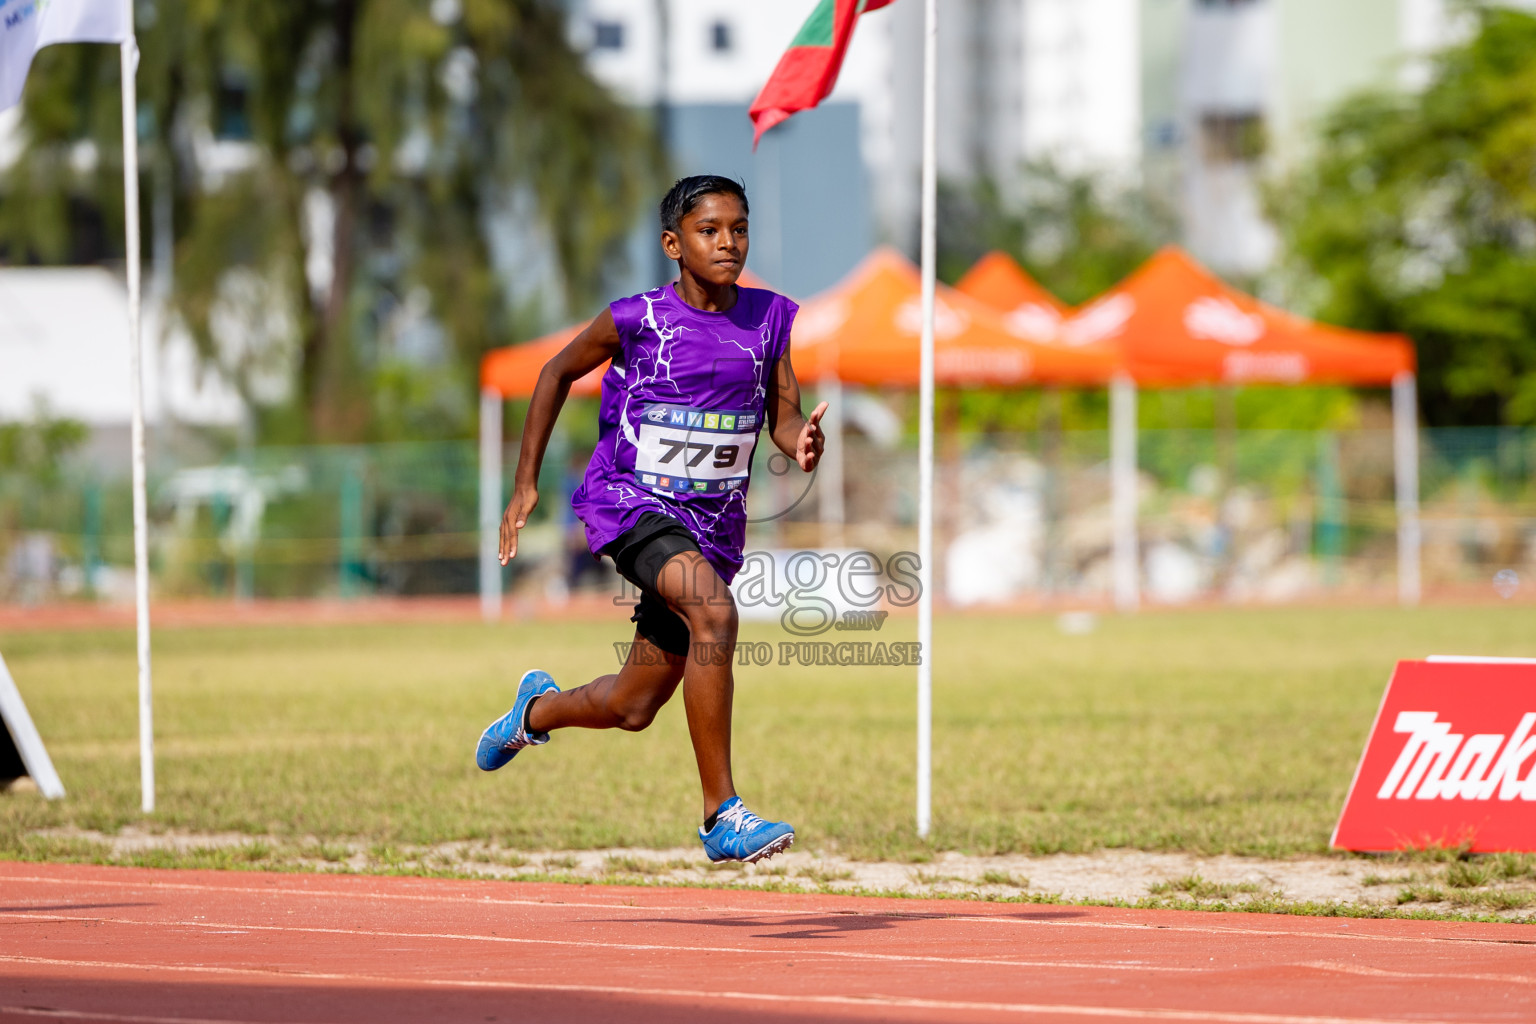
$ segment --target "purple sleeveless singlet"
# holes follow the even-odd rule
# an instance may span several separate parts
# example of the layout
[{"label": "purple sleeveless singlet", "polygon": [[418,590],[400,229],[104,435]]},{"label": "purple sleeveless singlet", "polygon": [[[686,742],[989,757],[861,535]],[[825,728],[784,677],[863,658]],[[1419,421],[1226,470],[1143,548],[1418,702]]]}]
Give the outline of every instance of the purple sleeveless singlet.
[{"label": "purple sleeveless singlet", "polygon": [[685,304],[670,285],[614,302],[610,307],[623,345],[603,378],[599,417],[599,439],[583,481],[572,497],[572,508],[585,525],[589,546],[594,553],[634,526],[644,512],[655,511],[676,518],[698,542],[702,554],[729,583],[742,564],[746,519],[746,497],[754,449],[765,418],[766,397],[777,361],[787,349],[797,304],[775,292],[738,286],[738,302],[726,313],[705,312]]}]

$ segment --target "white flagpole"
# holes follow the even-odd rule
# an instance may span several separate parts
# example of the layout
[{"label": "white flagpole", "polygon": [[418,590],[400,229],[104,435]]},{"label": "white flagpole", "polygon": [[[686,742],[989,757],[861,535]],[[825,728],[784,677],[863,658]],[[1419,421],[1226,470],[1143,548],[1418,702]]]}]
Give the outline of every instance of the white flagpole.
[{"label": "white flagpole", "polygon": [[136,80],[136,40],[133,31],[132,0],[124,0],[130,34],[120,47],[130,365],[132,403],[132,437],[131,442],[139,700],[142,808],[148,814],[155,806],[147,532],[147,512],[140,307],[141,279]]},{"label": "white flagpole", "polygon": [[921,587],[918,606],[918,638],[920,657],[918,669],[917,776],[917,834],[926,839],[931,823],[932,671],[932,638],[934,587],[933,554],[934,492],[934,350],[936,243],[937,0],[926,0],[924,61],[923,152],[921,215],[922,322],[921,326],[919,570]]}]

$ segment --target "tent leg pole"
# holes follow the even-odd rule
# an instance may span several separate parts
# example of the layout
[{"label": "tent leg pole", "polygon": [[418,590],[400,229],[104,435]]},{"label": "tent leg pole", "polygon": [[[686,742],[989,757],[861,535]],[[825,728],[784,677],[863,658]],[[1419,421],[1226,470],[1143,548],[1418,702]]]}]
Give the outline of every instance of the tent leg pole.
[{"label": "tent leg pole", "polygon": [[499,528],[502,515],[502,460],[503,398],[497,391],[487,389],[480,392],[479,487],[479,585],[482,618],[488,622],[500,619],[502,608],[502,580],[499,559]]},{"label": "tent leg pole", "polygon": [[1123,375],[1115,378],[1111,384],[1111,459],[1112,565],[1115,608],[1124,612],[1136,611],[1140,604],[1139,581],[1139,558],[1137,528],[1137,389],[1134,381]]},{"label": "tent leg pole", "polygon": [[1398,590],[1400,603],[1405,606],[1416,606],[1422,597],[1421,567],[1422,534],[1419,513],[1419,468],[1418,415],[1415,373],[1400,373],[1392,381],[1395,487],[1398,530]]},{"label": "tent leg pole", "polygon": [[934,484],[934,339],[936,271],[937,56],[938,0],[926,0],[925,13],[922,188],[921,205],[922,326],[921,335],[919,521],[919,569],[921,585],[918,606],[917,798],[916,828],[919,838],[930,835],[931,818],[932,643],[934,587],[933,554]]}]

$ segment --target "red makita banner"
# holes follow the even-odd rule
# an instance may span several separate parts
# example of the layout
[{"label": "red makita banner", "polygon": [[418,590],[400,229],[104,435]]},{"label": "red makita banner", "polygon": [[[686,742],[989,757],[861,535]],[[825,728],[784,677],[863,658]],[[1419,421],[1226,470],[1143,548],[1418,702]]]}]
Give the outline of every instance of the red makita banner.
[{"label": "red makita banner", "polygon": [[1389,684],[1332,840],[1332,846],[1359,851],[1389,851],[1411,846],[1469,844],[1473,852],[1536,851],[1536,661],[1433,658],[1427,661],[1400,661]]}]

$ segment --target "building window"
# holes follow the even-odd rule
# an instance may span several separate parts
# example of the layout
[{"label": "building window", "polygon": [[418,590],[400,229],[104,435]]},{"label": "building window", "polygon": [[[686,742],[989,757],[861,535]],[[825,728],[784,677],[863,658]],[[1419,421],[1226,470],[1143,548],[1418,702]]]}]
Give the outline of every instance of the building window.
[{"label": "building window", "polygon": [[733,50],[733,35],[731,23],[724,21],[715,21],[710,27],[710,43],[713,50],[718,53],[727,53]]},{"label": "building window", "polygon": [[248,141],[253,137],[249,113],[249,87],[245,76],[233,73],[226,73],[220,77],[215,97],[213,124],[215,138],[221,141]]},{"label": "building window", "polygon": [[1262,157],[1267,147],[1267,132],[1263,116],[1258,113],[1207,113],[1202,115],[1200,121],[1201,144],[1205,161],[1209,163],[1250,163]]},{"label": "building window", "polygon": [[1171,119],[1164,118],[1152,122],[1147,131],[1148,142],[1153,149],[1170,149],[1178,145],[1181,137],[1177,123]]},{"label": "building window", "polygon": [[621,50],[624,46],[624,26],[623,22],[607,21],[598,21],[593,24],[593,44],[595,49],[602,50]]}]

